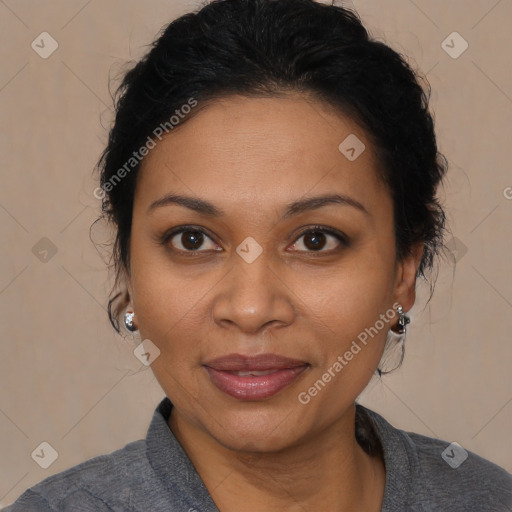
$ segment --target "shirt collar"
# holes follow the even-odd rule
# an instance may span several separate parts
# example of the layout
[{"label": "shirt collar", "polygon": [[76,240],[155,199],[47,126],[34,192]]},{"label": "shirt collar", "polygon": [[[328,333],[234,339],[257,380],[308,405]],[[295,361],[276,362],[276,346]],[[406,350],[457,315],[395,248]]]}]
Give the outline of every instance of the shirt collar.
[{"label": "shirt collar", "polygon": [[394,427],[381,416],[375,412],[359,404],[355,404],[358,410],[365,415],[379,440],[383,453],[386,472],[386,478],[385,489],[382,507],[382,512],[389,512],[403,509],[404,503],[408,503],[412,485],[419,470],[419,462],[417,453],[409,436],[404,432]]},{"label": "shirt collar", "polygon": [[146,439],[146,451],[149,462],[165,487],[169,490],[181,496],[189,502],[192,509],[207,512],[219,512],[204,484],[189,458],[167,424],[173,405],[167,397],[160,402],[156,409],[149,427]]}]

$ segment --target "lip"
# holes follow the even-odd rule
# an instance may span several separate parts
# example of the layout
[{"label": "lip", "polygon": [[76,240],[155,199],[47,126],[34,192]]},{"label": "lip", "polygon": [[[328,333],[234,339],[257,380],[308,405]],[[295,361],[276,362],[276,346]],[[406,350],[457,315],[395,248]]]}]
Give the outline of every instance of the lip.
[{"label": "lip", "polygon": [[[239,354],[232,354],[214,359],[204,364],[212,382],[219,390],[234,398],[241,400],[260,400],[269,398],[294,382],[309,366],[307,362],[269,353],[250,356]],[[238,372],[248,373],[253,372],[264,372],[264,374],[254,375],[239,375]]]}]

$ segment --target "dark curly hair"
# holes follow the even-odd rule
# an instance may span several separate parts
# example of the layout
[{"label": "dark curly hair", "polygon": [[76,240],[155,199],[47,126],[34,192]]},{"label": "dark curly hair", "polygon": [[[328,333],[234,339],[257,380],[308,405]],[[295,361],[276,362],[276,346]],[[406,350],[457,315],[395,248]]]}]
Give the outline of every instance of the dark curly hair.
[{"label": "dark curly hair", "polygon": [[182,16],[165,27],[148,52],[124,77],[115,97],[116,117],[109,135],[108,144],[99,161],[102,207],[102,214],[116,229],[112,258],[116,273],[116,281],[109,302],[108,312],[112,324],[119,333],[119,317],[130,298],[120,276],[129,266],[129,251],[134,193],[140,162],[132,162],[133,170],[125,168],[135,151],[146,143],[159,125],[180,113],[183,105],[191,104],[191,97],[200,105],[178,121],[182,125],[210,101],[231,95],[258,96],[277,96],[289,92],[299,92],[329,104],[333,109],[350,117],[364,129],[373,144],[380,166],[380,178],[388,187],[393,198],[397,257],[404,258],[416,242],[424,242],[424,248],[418,274],[425,278],[442,246],[446,216],[436,197],[436,190],[446,171],[446,160],[438,151],[432,118],[428,108],[430,87],[421,88],[419,77],[402,56],[386,45],[371,38],[356,13],[341,7],[318,3],[313,0],[214,0],[197,11]]}]

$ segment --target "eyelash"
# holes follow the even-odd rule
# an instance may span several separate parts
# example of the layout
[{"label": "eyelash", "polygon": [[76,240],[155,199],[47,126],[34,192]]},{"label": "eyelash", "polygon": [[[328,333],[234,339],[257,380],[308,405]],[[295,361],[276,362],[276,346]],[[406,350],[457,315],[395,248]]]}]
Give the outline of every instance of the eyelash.
[{"label": "eyelash", "polygon": [[[159,240],[161,244],[167,247],[174,252],[183,254],[188,257],[197,257],[208,251],[203,251],[199,250],[195,251],[184,251],[170,246],[169,242],[178,234],[189,231],[203,234],[211,240],[214,241],[212,237],[201,228],[191,225],[176,227],[173,230],[162,235]],[[330,235],[336,238],[344,248],[350,246],[348,237],[343,233],[328,227],[320,226],[314,226],[306,229],[298,235],[292,245],[296,244],[300,239],[302,237],[310,233],[322,233]],[[315,251],[296,251],[305,253],[304,252],[314,256],[319,256],[323,254],[331,254],[339,250],[337,247],[336,249]]]}]

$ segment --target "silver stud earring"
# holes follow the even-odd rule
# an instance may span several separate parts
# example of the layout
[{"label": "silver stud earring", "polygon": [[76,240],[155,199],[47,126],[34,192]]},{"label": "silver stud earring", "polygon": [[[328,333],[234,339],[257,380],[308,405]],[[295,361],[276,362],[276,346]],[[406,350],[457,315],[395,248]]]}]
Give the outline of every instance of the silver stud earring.
[{"label": "silver stud earring", "polygon": [[130,332],[135,332],[137,329],[134,322],[134,317],[135,313],[132,311],[126,311],[124,314],[124,324],[126,329]]},{"label": "silver stud earring", "polygon": [[398,320],[397,324],[393,330],[398,334],[401,335],[406,333],[406,327],[410,322],[410,318],[403,312],[403,308],[400,304],[397,308]]}]

